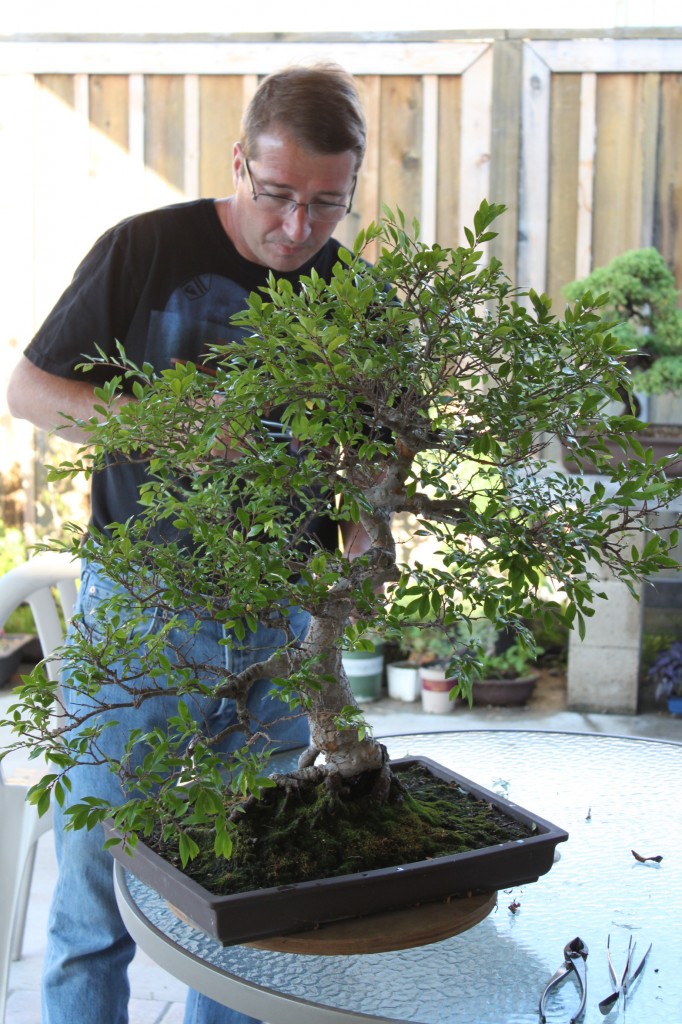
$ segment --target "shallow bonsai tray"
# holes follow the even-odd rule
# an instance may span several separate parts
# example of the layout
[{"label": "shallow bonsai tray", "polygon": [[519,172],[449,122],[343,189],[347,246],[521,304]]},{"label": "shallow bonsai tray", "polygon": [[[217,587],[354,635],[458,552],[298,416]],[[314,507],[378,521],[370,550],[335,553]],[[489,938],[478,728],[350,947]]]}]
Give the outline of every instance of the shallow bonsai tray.
[{"label": "shallow bonsai tray", "polygon": [[[463,790],[503,811],[509,818],[534,830],[527,838],[472,851],[392,867],[224,896],[214,895],[153,852],[140,840],[130,855],[120,843],[110,847],[111,853],[127,870],[159,893],[183,919],[224,945],[228,945],[314,929],[325,923],[375,914],[464,895],[487,893],[535,881],[552,867],[556,844],[568,840],[568,834],[558,827],[427,758],[419,757],[395,760],[390,765],[398,772],[416,763],[425,767],[437,778],[457,783]],[[107,837],[117,835],[110,825],[104,824]]]},{"label": "shallow bonsai tray", "polygon": [[510,679],[499,679],[491,678],[476,680],[473,685],[472,694],[473,704],[477,706],[522,706],[529,700],[534,691],[538,676],[534,674],[527,676]]}]

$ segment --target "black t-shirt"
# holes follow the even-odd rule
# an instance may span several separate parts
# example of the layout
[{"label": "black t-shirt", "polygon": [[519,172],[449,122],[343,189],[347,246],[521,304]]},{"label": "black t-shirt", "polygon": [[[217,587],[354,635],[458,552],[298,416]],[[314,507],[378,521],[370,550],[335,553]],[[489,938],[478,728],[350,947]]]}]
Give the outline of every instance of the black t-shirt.
[{"label": "black t-shirt", "polygon": [[[171,366],[174,359],[199,361],[208,343],[230,341],[239,336],[229,317],[245,306],[248,295],[267,282],[269,269],[241,258],[223,229],[213,200],[203,199],[133,216],[112,228],[99,239],[77,269],[74,278],[25,351],[27,358],[42,370],[61,377],[79,379],[78,364],[95,355],[98,349],[114,357],[118,341],[135,364],[150,363],[159,371]],[[96,474],[92,483],[92,522],[100,530],[136,515],[140,486],[146,479],[145,467],[139,464],[127,464]],[[294,283],[313,268],[328,282],[337,259],[339,243],[331,238],[315,257],[293,273],[277,273]],[[336,546],[336,526],[327,520],[316,525],[314,533],[326,548]],[[100,384],[104,378],[100,367],[97,372],[84,378]]]}]

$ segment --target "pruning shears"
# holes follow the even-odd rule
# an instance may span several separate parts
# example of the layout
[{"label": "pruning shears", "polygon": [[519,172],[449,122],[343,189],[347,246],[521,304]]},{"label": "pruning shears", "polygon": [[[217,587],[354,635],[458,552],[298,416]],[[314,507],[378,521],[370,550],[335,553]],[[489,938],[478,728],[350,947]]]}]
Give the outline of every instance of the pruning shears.
[{"label": "pruning shears", "polygon": [[628,945],[625,967],[619,979],[614,966],[610,950],[610,934],[607,941],[607,955],[610,973],[615,986],[614,991],[599,1003],[599,1010],[605,1017],[618,1002],[622,992],[625,1004],[628,991],[643,970],[652,945],[650,944],[642,959],[634,972],[630,973],[636,945],[632,940],[631,935]]},{"label": "pruning shears", "polygon": [[573,975],[577,979],[580,995],[580,1002],[577,1010],[570,1019],[570,1024],[574,1024],[582,1015],[585,1009],[586,999],[586,961],[588,953],[588,947],[578,936],[576,938],[564,946],[564,962],[551,977],[541,996],[539,1007],[541,1024],[546,1024],[546,1004],[551,991],[569,975]]}]

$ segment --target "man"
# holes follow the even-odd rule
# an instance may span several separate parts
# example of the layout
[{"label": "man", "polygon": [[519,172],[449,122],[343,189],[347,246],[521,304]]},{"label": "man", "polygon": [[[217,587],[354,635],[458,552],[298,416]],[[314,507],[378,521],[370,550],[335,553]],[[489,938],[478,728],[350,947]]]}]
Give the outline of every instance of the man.
[{"label": "man", "polygon": [[[328,280],[339,249],[331,232],[349,210],[366,142],[366,123],[352,78],[337,67],[289,68],[264,80],[244,115],[241,139],[233,149],[234,194],[229,198],[195,201],[136,216],[112,228],[95,245],[24,354],[11,379],[7,396],[12,414],[80,443],[88,436],[70,421],[93,417],[95,379],[75,369],[97,347],[115,355],[117,340],[136,364],[151,363],[159,372],[181,359],[199,362],[208,342],[230,337],[229,318],[272,271],[294,282],[313,268]],[[56,838],[60,873],[51,913],[43,988],[43,1024],[126,1024],[129,992],[126,971],[135,949],[115,906],[110,855],[102,851],[99,830],[64,831],[57,807]],[[98,474],[92,484],[92,521],[99,531],[134,516],[146,469],[134,463]],[[150,729],[172,711],[165,699],[145,702],[132,719],[118,715],[119,726],[104,733],[112,756],[121,748],[131,727]],[[190,992],[185,1013],[186,1024],[248,1024],[252,1019]],[[114,778],[106,768],[82,767],[72,774],[72,801],[93,794],[121,800]],[[90,563],[84,567],[78,608],[86,623],[92,607],[108,599],[115,587]],[[190,642],[201,646],[202,660],[221,662],[235,654],[220,642],[224,634],[216,623],[206,623]],[[301,717],[277,722],[276,739],[291,744],[306,742],[306,730]],[[265,697],[270,683],[264,680],[255,699],[260,720],[282,719],[282,704]],[[254,634],[252,660],[261,660],[265,646],[279,642],[272,629]],[[307,628],[306,614],[293,608],[290,616],[295,635],[303,637]],[[218,727],[230,722],[233,708],[221,706]],[[249,650],[238,652],[248,665]],[[328,531],[322,542],[334,543]]]}]

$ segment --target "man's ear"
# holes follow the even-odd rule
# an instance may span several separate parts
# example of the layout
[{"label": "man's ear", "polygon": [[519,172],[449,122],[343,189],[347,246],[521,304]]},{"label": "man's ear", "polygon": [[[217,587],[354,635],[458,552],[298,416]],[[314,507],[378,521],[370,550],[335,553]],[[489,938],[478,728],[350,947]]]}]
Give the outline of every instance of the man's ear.
[{"label": "man's ear", "polygon": [[232,158],[233,183],[236,190],[239,180],[242,175],[245,159],[241,143],[240,141],[234,142]]}]

